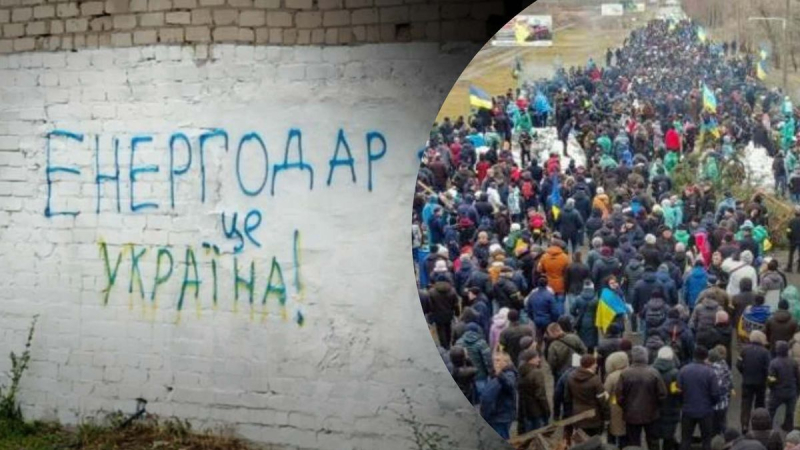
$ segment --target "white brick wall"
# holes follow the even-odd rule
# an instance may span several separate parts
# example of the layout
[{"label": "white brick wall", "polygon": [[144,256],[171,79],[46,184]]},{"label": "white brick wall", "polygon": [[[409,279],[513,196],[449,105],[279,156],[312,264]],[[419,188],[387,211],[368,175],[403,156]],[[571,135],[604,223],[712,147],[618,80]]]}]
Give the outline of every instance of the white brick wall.
[{"label": "white brick wall", "polygon": [[[408,388],[421,420],[444,426],[463,448],[476,448],[475,416],[444,369],[424,323],[414,285],[407,226],[418,149],[426,137],[435,113],[470,52],[440,53],[434,44],[389,44],[373,48],[209,47],[146,47],[0,56],[0,249],[5,269],[0,277],[0,356],[21,348],[32,315],[41,315],[33,347],[33,360],[21,397],[27,416],[75,423],[102,410],[133,411],[136,396],[148,398],[150,412],[187,418],[199,425],[232,424],[246,438],[301,448],[408,448],[410,431],[399,422],[397,412],[405,412],[400,389]],[[236,157],[242,136],[257,132],[268,152],[269,168],[263,190],[256,196],[246,196],[238,185]],[[243,143],[240,173],[245,190],[258,191],[264,177],[264,158],[257,139]],[[290,129],[301,130],[304,161],[314,167],[313,190],[309,190],[309,172],[274,169],[282,163]],[[183,132],[191,147],[191,167],[174,178],[174,210],[171,205],[170,135]],[[226,238],[220,219],[237,213],[239,233],[250,210],[261,212],[248,219],[260,248],[245,237],[242,253],[231,254],[238,241]],[[78,216],[46,216],[48,134],[56,129],[83,135],[83,143],[62,137],[50,138],[50,168],[63,166],[81,173],[51,172],[51,212],[79,211]],[[260,302],[266,289],[273,257],[281,267],[288,296],[284,309],[272,295],[265,313]],[[354,159],[356,184],[347,166],[337,167],[330,187],[327,182],[339,130],[343,129]],[[137,144],[134,166],[158,165],[158,172],[139,172],[134,189],[136,203],[156,202],[159,209],[131,210],[131,143],[134,137],[153,138]],[[388,144],[385,156],[372,164],[372,192],[368,187],[367,134],[380,132]],[[186,248],[192,248],[201,281],[197,300],[192,286],[187,287],[181,311],[177,308],[187,267]],[[243,283],[235,301],[234,260],[247,279],[251,260],[256,264],[253,308]],[[200,135],[214,128],[226,131],[229,140],[227,153],[221,137],[210,138],[204,146],[205,202],[201,202]],[[102,181],[97,198],[96,163],[104,176],[115,176],[114,145],[118,141],[119,213],[115,181]],[[184,138],[175,138],[174,171],[184,168],[189,158]],[[100,243],[107,243],[109,269],[118,273],[104,304],[109,279]],[[132,252],[146,251],[139,261],[144,299],[132,263]],[[300,233],[298,265],[293,255],[294,230]],[[303,287],[302,299],[294,283],[297,265]],[[221,255],[203,247],[205,241],[218,246]],[[296,161],[296,140],[292,141],[289,159]],[[298,311],[305,317],[303,327],[296,322]],[[399,79],[400,74],[414,73],[415,79]],[[0,373],[10,362],[2,357]],[[60,17],[71,12],[59,7]]]}]

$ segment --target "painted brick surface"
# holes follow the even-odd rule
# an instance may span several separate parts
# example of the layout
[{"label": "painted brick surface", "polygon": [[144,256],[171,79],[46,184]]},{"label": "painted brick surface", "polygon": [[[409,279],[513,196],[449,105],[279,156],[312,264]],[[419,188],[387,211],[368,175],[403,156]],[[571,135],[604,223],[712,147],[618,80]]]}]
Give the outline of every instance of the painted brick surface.
[{"label": "painted brick surface", "polygon": [[[407,449],[411,432],[397,416],[407,412],[401,390],[407,389],[421,421],[443,427],[465,449],[477,448],[477,431],[488,430],[449,377],[433,345],[420,308],[412,271],[407,227],[417,156],[438,106],[475,49],[441,51],[438,44],[386,44],[354,47],[194,46],[151,45],[161,34],[138,29],[111,34],[110,45],[141,43],[146,47],[87,49],[72,52],[0,55],[0,254],[6,269],[0,273],[0,355],[21,347],[32,315],[40,314],[31,367],[20,395],[27,416],[73,423],[106,410],[134,411],[136,397],[147,398],[149,412],[188,419],[197,426],[232,425],[243,438],[307,449]],[[210,28],[186,32],[186,39],[209,40]],[[0,358],[0,374],[8,370],[8,358]],[[486,434],[487,448],[502,448]]]},{"label": "painted brick surface", "polygon": [[[0,53],[11,53],[30,46],[32,40],[34,50],[66,50],[112,46],[150,46],[150,38],[155,31],[159,43],[209,42],[222,43],[252,42],[264,45],[346,45],[385,42],[468,40],[483,43],[487,38],[484,23],[490,15],[503,13],[502,2],[477,0],[434,0],[422,2],[418,0],[128,0],[47,1],[28,0],[0,2],[0,24],[4,24],[0,38]],[[208,34],[208,40],[194,28],[200,25],[213,25]],[[25,37],[25,46],[13,42]],[[141,39],[128,39],[124,33]]]}]

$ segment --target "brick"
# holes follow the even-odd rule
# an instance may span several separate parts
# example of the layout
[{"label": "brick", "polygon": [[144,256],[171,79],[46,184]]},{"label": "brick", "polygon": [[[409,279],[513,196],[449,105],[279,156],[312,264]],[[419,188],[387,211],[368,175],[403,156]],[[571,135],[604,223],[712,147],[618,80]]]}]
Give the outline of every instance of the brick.
[{"label": "brick", "polygon": [[86,41],[86,36],[81,34],[77,34],[75,35],[74,36],[74,47],[77,48],[84,48],[87,46]]},{"label": "brick", "polygon": [[115,47],[123,47],[132,45],[132,37],[131,33],[124,32],[122,33],[113,33],[111,36],[111,45]]},{"label": "brick", "polygon": [[494,2],[488,3],[481,3],[473,4],[471,10],[470,16],[475,19],[480,20],[485,20],[492,15],[503,15],[503,8],[502,3]]},{"label": "brick", "polygon": [[267,25],[270,27],[293,27],[293,17],[291,13],[284,12],[280,11],[274,12],[267,12],[266,16],[267,20]]},{"label": "brick", "polygon": [[380,42],[381,38],[381,30],[379,26],[375,25],[370,25],[366,27],[366,42]]},{"label": "brick", "polygon": [[137,20],[136,15],[118,15],[113,17],[113,25],[115,29],[131,29],[135,28],[137,24]]},{"label": "brick", "polygon": [[245,8],[250,9],[248,8],[253,8],[254,4],[253,0],[228,0],[228,3],[231,7],[243,9]]},{"label": "brick", "polygon": [[255,42],[258,44],[264,44],[269,43],[269,34],[270,30],[267,28],[262,28],[264,27],[260,28],[256,28],[255,31]]},{"label": "brick", "polygon": [[286,45],[292,45],[296,44],[297,40],[297,34],[298,34],[296,29],[283,29],[282,43]]},{"label": "brick", "polygon": [[283,42],[283,30],[281,29],[270,29],[269,32],[269,43],[272,44],[282,44]]},{"label": "brick", "polygon": [[89,29],[92,31],[109,31],[113,29],[113,20],[111,16],[106,16],[102,17],[96,17],[90,20],[89,25]]},{"label": "brick", "polygon": [[409,18],[409,6],[398,6],[396,7],[388,7],[380,9],[380,22],[392,24],[408,22]]},{"label": "brick", "polygon": [[351,20],[353,25],[362,25],[373,24],[378,22],[378,11],[375,9],[369,8],[371,9],[362,9],[356,10],[352,12]]},{"label": "brick", "polygon": [[338,42],[339,33],[340,29],[326,29],[324,39],[324,44],[329,45],[336,45],[340,42]]},{"label": "brick", "polygon": [[25,25],[20,23],[13,24],[7,24],[3,26],[3,37],[8,38],[14,38],[23,36],[25,32]]},{"label": "brick", "polygon": [[99,46],[99,36],[96,34],[88,34],[90,35],[86,35],[86,46],[89,48],[98,48]]},{"label": "brick", "polygon": [[170,10],[172,7],[172,0],[148,0],[148,11],[161,11]]},{"label": "brick", "polygon": [[345,5],[347,9],[352,9],[363,8],[368,7],[373,5],[373,4],[372,0],[345,0]]},{"label": "brick", "polygon": [[283,64],[278,67],[277,75],[280,80],[289,81],[296,81],[303,80],[305,77],[306,66],[302,64]]},{"label": "brick", "polygon": [[264,11],[242,11],[239,16],[239,25],[243,27],[257,27],[262,26],[266,24],[266,19]]},{"label": "brick", "polygon": [[164,43],[179,43],[183,42],[184,38],[184,30],[181,28],[174,28],[163,28],[159,30],[159,42]]},{"label": "brick", "polygon": [[350,11],[346,10],[341,10],[337,11],[328,11],[324,12],[323,26],[327,28],[328,27],[334,27],[350,25]]},{"label": "brick", "polygon": [[103,14],[104,10],[104,3],[100,1],[93,1],[89,2],[81,3],[80,7],[81,11],[81,15],[86,16],[92,16],[99,15]]},{"label": "brick", "polygon": [[0,53],[11,53],[13,50],[13,41],[9,39],[0,39]]},{"label": "brick", "polygon": [[306,67],[305,75],[305,79],[311,80],[326,79],[333,79],[337,77],[337,71],[335,66],[331,64],[313,64]]},{"label": "brick", "polygon": [[185,31],[185,37],[187,42],[207,42],[211,41],[211,29],[207,26],[188,26]]},{"label": "brick", "polygon": [[367,37],[367,27],[365,26],[355,26],[352,30],[352,35],[355,41],[358,42],[365,42]]},{"label": "brick", "polygon": [[225,4],[225,0],[199,0],[201,6],[220,6]]},{"label": "brick", "polygon": [[295,21],[297,27],[301,29],[305,29],[316,28],[322,25],[322,12],[300,12],[296,14]]},{"label": "brick", "polygon": [[133,40],[134,44],[139,45],[156,44],[158,40],[157,30],[136,30],[133,34]]},{"label": "brick", "polygon": [[[10,22],[10,11],[6,9],[7,10],[0,10],[0,24]],[[9,44],[7,45],[12,45],[13,48],[13,44]]]},{"label": "brick", "polygon": [[251,43],[255,41],[255,34],[253,29],[247,28],[239,28],[238,33],[237,40],[240,42],[249,42]]},{"label": "brick", "polygon": [[254,5],[255,8],[264,9],[276,9],[280,7],[280,0],[255,0]]},{"label": "brick", "polygon": [[132,12],[144,12],[148,11],[148,0],[131,0],[130,3],[129,11]]},{"label": "brick", "polygon": [[62,38],[61,44],[61,48],[65,50],[69,50],[73,48],[73,38],[71,35],[67,35]]},{"label": "brick", "polygon": [[324,10],[328,10],[343,9],[343,0],[318,0],[318,5],[319,9]]},{"label": "brick", "polygon": [[164,25],[165,21],[165,14],[162,12],[158,12],[154,13],[148,13],[140,15],[140,26],[145,27],[159,27]]},{"label": "brick", "polygon": [[297,31],[297,37],[296,44],[299,45],[307,45],[311,43],[311,30],[306,29],[302,29]]},{"label": "brick", "polygon": [[447,20],[454,19],[459,19],[468,17],[470,13],[471,6],[467,4],[454,4],[448,4],[442,5],[441,12],[442,18]]},{"label": "brick", "polygon": [[312,30],[311,37],[311,44],[318,45],[323,44],[325,39],[325,30],[323,29],[314,29],[316,30]]},{"label": "brick", "polygon": [[50,18],[55,17],[55,5],[40,5],[33,8],[33,17],[37,19]]},{"label": "brick", "polygon": [[439,5],[424,4],[420,5],[414,5],[410,6],[410,22],[417,22],[432,21],[439,20],[440,17],[439,12]]},{"label": "brick", "polygon": [[174,0],[174,8],[179,9],[193,9],[197,7],[197,0]]},{"label": "brick", "polygon": [[238,18],[238,11],[231,9],[227,9],[223,10],[214,10],[213,15],[215,25],[230,25],[235,24]]},{"label": "brick", "polygon": [[187,11],[177,11],[166,13],[165,18],[167,24],[180,24],[187,25],[191,23],[191,13]]},{"label": "brick", "polygon": [[54,20],[50,22],[50,33],[53,34],[59,34],[64,33],[65,29],[64,28],[64,22],[59,20]]},{"label": "brick", "polygon": [[217,42],[221,42],[223,41],[230,42],[238,40],[238,27],[227,26],[225,27],[218,27],[213,30],[213,40]]},{"label": "brick", "polygon": [[382,24],[380,27],[380,42],[394,42],[396,39],[396,29],[393,25]]},{"label": "brick", "polygon": [[59,17],[73,17],[77,16],[80,12],[78,9],[78,3],[59,3],[56,7],[56,15]]},{"label": "brick", "polygon": [[71,33],[78,33],[87,31],[88,27],[88,19],[82,18],[77,19],[67,19],[65,22],[65,26],[66,32]]},{"label": "brick", "polygon": [[353,42],[354,38],[353,28],[340,28],[338,31],[338,44],[349,44]]},{"label": "brick", "polygon": [[24,8],[17,8],[12,11],[12,22],[24,22],[30,20],[33,16],[33,8],[29,7]]},{"label": "brick", "polygon": [[431,22],[426,25],[426,29],[425,34],[428,39],[432,41],[438,41],[441,35],[440,22]]},{"label": "brick", "polygon": [[107,0],[105,3],[105,9],[106,13],[112,14],[127,13],[130,11],[130,2],[127,0]]},{"label": "brick", "polygon": [[35,36],[47,34],[47,22],[43,21],[38,21],[34,22],[29,22],[26,27],[26,35]]},{"label": "brick", "polygon": [[212,23],[212,19],[211,10],[207,9],[195,9],[191,11],[191,23],[194,25],[203,25]]},{"label": "brick", "polygon": [[403,4],[403,0],[374,0],[376,6],[382,7],[387,6],[396,6],[401,5]]},{"label": "brick", "polygon": [[22,52],[23,51],[31,51],[35,49],[35,39],[30,37],[22,38],[13,40],[13,45],[14,51]]},{"label": "brick", "polygon": [[311,9],[313,5],[313,0],[285,0],[286,8],[291,9]]}]

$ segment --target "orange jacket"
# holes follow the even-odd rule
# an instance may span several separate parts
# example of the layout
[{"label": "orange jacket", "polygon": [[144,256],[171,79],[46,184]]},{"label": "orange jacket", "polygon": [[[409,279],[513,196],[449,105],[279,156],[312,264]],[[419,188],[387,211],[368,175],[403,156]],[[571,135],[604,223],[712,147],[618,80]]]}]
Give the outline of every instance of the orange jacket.
[{"label": "orange jacket", "polygon": [[557,294],[562,295],[566,292],[565,281],[565,272],[567,267],[570,263],[570,259],[561,247],[554,245],[549,247],[545,254],[541,257],[538,268],[539,272],[545,274],[548,281],[548,286]]}]

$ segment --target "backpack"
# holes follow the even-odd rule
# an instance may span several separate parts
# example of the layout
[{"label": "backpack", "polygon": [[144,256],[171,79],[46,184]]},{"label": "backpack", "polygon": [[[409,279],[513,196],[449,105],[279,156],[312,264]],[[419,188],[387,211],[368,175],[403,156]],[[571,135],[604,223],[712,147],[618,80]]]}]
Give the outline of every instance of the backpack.
[{"label": "backpack", "polygon": [[522,183],[522,187],[521,191],[524,199],[528,200],[533,197],[535,193],[534,192],[533,183],[530,181],[526,181]]},{"label": "backpack", "polygon": [[645,347],[648,351],[649,357],[649,362],[652,362],[657,354],[660,348],[662,348],[665,344],[662,338],[657,334],[653,334],[647,338],[645,343]]},{"label": "backpack", "polygon": [[658,309],[648,308],[645,314],[645,322],[648,329],[655,329],[664,323],[667,317],[666,312],[664,308]]}]

